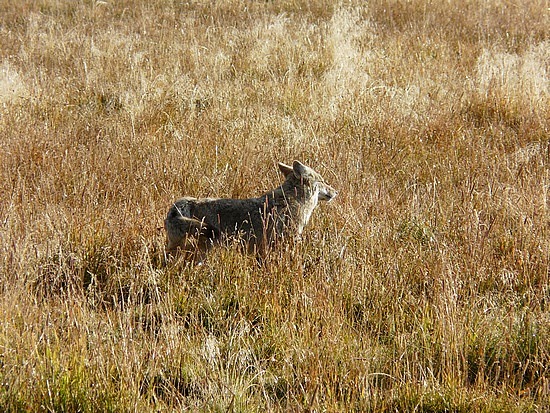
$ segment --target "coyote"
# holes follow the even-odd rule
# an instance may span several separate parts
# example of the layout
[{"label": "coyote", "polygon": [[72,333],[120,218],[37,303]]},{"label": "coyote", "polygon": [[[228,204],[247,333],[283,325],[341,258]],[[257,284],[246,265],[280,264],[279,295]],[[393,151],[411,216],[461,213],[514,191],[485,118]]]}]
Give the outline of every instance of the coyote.
[{"label": "coyote", "polygon": [[224,240],[237,239],[252,253],[264,254],[270,245],[285,237],[300,236],[319,200],[330,201],[337,195],[337,191],[326,183],[322,177],[312,169],[298,161],[294,161],[292,167],[281,163],[277,164],[285,177],[284,184],[257,198],[241,199],[196,198],[185,197],[176,201],[169,210],[165,222],[165,228],[167,235],[167,252],[173,253],[180,249],[189,252],[195,251],[203,253]]}]

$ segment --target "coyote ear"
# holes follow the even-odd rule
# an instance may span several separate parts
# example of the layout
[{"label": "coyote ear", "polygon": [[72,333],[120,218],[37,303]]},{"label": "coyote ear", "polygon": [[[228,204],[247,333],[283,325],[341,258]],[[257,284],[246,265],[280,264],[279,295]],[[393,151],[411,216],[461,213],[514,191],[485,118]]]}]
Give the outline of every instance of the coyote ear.
[{"label": "coyote ear", "polygon": [[303,176],[307,175],[307,169],[308,169],[305,165],[298,161],[296,159],[293,163],[293,168],[292,168],[295,175],[298,178],[305,177]]},{"label": "coyote ear", "polygon": [[278,166],[280,170],[286,178],[289,174],[293,173],[293,168],[283,163],[279,162],[278,165]]}]

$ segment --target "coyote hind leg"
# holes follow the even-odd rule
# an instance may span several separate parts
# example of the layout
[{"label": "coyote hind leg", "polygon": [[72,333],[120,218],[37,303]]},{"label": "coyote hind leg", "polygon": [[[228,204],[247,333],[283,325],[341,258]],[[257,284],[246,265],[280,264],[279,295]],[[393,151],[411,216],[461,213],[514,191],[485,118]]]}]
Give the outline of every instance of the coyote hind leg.
[{"label": "coyote hind leg", "polygon": [[220,232],[217,228],[198,220],[181,216],[174,219],[167,219],[165,225],[167,232],[167,241],[166,250],[169,255],[178,255],[179,252],[184,252],[186,256],[202,256],[209,250],[220,237]]}]

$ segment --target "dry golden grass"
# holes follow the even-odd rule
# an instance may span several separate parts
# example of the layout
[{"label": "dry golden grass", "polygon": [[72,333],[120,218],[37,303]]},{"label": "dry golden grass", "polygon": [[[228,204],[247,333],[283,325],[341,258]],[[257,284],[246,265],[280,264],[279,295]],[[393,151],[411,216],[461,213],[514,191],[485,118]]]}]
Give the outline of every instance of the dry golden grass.
[{"label": "dry golden grass", "polygon": [[[0,1],[0,410],[7,411],[414,411],[436,412],[543,411],[550,408],[550,196],[550,30],[548,2],[388,0],[337,2],[322,0],[264,1]],[[270,189],[281,181],[275,162],[299,159],[319,170],[341,195],[316,211],[302,243],[281,248],[263,266],[229,248],[216,249],[202,267],[179,262],[164,266],[163,218],[171,202],[180,195],[248,197]]]}]

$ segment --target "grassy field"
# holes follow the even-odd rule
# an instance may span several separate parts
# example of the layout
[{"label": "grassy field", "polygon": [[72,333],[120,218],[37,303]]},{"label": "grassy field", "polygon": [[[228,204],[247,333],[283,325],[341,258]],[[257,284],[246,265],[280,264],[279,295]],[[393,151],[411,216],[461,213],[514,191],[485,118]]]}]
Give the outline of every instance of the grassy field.
[{"label": "grassy field", "polygon": [[[287,0],[145,1],[0,0],[0,410],[65,412],[202,411],[543,412],[550,408],[550,11],[548,0],[514,1],[375,0],[369,1]],[[296,158],[317,169],[340,194],[334,202],[318,207],[301,241],[277,248],[262,266],[231,247],[215,249],[200,267],[178,260],[165,265],[163,219],[172,202],[180,196],[254,197],[280,184],[277,161],[289,163]]]}]

